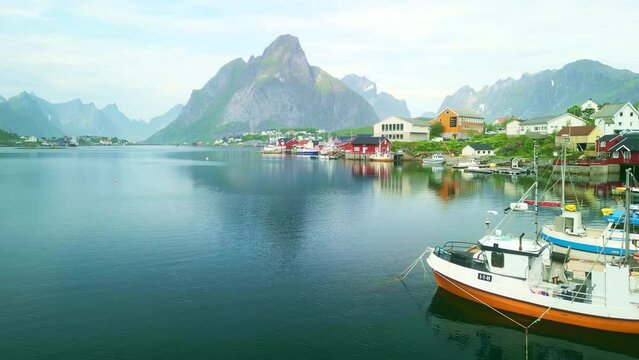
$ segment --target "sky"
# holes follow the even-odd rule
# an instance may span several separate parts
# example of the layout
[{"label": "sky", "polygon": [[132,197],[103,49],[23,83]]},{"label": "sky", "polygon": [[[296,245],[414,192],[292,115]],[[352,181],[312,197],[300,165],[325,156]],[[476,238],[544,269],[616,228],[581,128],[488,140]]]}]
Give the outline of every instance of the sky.
[{"label": "sky", "polygon": [[379,89],[406,101],[413,116],[438,109],[445,96],[468,84],[477,90],[500,79],[557,68],[578,59],[594,59],[614,67],[639,72],[638,50],[639,10],[635,1],[531,1],[527,2],[495,0],[467,1],[394,0],[306,1],[293,0],[253,1],[92,1],[0,0],[0,95],[7,98],[27,90],[52,102],[64,102],[78,98],[101,107],[114,102],[130,118],[147,120],[166,111],[176,104],[187,102],[192,90],[201,88],[221,66],[235,58],[261,54],[264,48],[280,34],[291,34],[298,37],[311,65],[319,66],[337,78],[352,73],[363,75],[377,83]]}]

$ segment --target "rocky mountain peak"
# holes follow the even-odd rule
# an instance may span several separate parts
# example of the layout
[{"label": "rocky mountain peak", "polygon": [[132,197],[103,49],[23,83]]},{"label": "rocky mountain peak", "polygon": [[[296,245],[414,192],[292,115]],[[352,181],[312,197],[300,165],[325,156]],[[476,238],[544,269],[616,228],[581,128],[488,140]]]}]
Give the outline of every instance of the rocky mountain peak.
[{"label": "rocky mountain peak", "polygon": [[360,76],[356,74],[348,74],[342,78],[342,82],[352,89],[357,91],[361,93],[366,93],[377,94],[377,88],[376,84],[364,76]]},{"label": "rocky mountain peak", "polygon": [[249,62],[250,66],[255,67],[255,71],[260,74],[262,78],[267,78],[274,77],[283,82],[287,78],[295,77],[299,80],[310,81],[312,76],[309,63],[297,37],[290,35],[280,35],[265,49],[262,55]]}]

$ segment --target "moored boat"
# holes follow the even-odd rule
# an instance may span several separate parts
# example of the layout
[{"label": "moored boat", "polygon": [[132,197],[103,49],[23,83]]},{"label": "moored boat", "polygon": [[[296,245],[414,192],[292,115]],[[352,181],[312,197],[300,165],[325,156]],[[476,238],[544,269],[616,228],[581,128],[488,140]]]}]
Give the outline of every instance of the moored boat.
[{"label": "moored boat", "polygon": [[437,153],[430,156],[431,157],[426,157],[422,159],[422,163],[428,165],[441,165],[445,163],[445,160],[443,155],[439,153]]},{"label": "moored boat", "polygon": [[282,152],[282,148],[279,146],[275,144],[269,144],[262,148],[261,153],[264,154],[281,154]]},{"label": "moored boat", "polygon": [[539,244],[534,240],[503,236],[498,231],[480,239],[478,243],[466,243],[450,242],[434,249],[427,259],[438,286],[460,297],[501,310],[536,318],[601,330],[628,333],[639,333],[639,310],[635,304],[639,301],[639,272],[635,272],[629,264],[614,265],[595,262],[572,261],[564,255],[553,252],[549,244]]},{"label": "moored boat", "polygon": [[565,176],[566,172],[565,159],[565,148],[561,171],[561,213],[554,218],[554,223],[543,226],[540,232],[540,238],[552,244],[555,251],[566,254],[575,259],[579,259],[595,261],[602,261],[613,260],[639,252],[639,209],[631,207],[631,173],[628,168],[626,174],[625,199],[626,211],[614,211],[610,210],[604,214],[604,218],[607,222],[607,226],[603,228],[585,227],[582,222],[582,214],[575,204],[566,204],[565,195]]},{"label": "moored boat", "polygon": [[298,148],[295,153],[298,155],[306,156],[309,155],[317,155],[319,154],[319,150],[315,149],[302,148]]},{"label": "moored boat", "polygon": [[480,164],[477,160],[473,159],[468,159],[470,160],[458,162],[457,164],[453,165],[453,168],[460,169],[465,169],[471,167],[478,167],[481,165]]},{"label": "moored boat", "polygon": [[370,157],[370,161],[383,162],[393,162],[394,160],[394,158],[392,154],[390,153],[375,153],[377,154],[372,154]]}]

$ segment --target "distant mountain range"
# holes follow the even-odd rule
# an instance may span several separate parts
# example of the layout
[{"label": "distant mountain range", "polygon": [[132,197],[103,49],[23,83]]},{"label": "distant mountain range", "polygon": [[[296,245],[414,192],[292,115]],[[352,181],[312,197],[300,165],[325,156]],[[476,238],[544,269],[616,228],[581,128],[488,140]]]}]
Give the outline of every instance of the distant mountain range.
[{"label": "distant mountain range", "polygon": [[239,58],[224,65],[218,72],[202,89],[193,91],[180,116],[173,122],[148,139],[146,143],[167,143],[202,140],[206,141],[222,135],[280,127],[316,127],[330,130],[372,124],[379,119],[373,108],[367,101],[340,81],[321,69],[309,64],[297,38],[290,35],[282,35],[270,44],[261,56],[251,57],[246,62]]},{"label": "distant mountain range", "polygon": [[176,118],[181,110],[182,106],[178,105],[165,114],[152,119],[149,123],[139,120],[131,120],[113,104],[108,105],[102,109],[98,109],[93,103],[84,104],[78,99],[69,102],[54,104],[31,93],[23,92],[7,100],[0,100],[0,129],[23,135],[31,135],[40,137],[89,135],[119,137],[134,141],[141,141],[158,131]]},{"label": "distant mountain range", "polygon": [[378,118],[383,119],[391,116],[410,117],[411,115],[407,107],[406,101],[397,99],[391,95],[385,92],[378,93],[376,84],[365,77],[354,74],[348,74],[340,80],[347,86],[365,99],[371,104]]},{"label": "distant mountain range", "polygon": [[579,105],[590,98],[600,104],[607,102],[633,102],[639,100],[639,74],[626,70],[619,70],[596,61],[588,60],[580,60],[568,64],[557,70],[546,70],[533,74],[525,74],[518,80],[510,78],[498,81],[477,91],[468,86],[464,86],[451,95],[447,96],[440,107],[440,111],[447,107],[454,107],[465,108],[477,111],[490,121],[502,116],[515,115],[525,118],[563,113],[572,105]]}]

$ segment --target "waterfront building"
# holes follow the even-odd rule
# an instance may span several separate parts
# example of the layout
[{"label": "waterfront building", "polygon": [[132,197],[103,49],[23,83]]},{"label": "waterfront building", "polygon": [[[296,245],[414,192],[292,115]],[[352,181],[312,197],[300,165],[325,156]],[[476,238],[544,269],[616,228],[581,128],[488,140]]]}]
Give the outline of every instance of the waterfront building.
[{"label": "waterfront building", "polygon": [[639,132],[629,132],[621,135],[615,145],[611,146],[608,151],[609,155],[608,162],[609,164],[632,165],[639,165]]},{"label": "waterfront building", "polygon": [[560,131],[563,127],[570,126],[586,126],[587,124],[584,120],[569,113],[564,113],[566,114],[538,117],[527,120],[515,120],[509,123],[506,127],[506,132],[507,136],[517,136],[521,135],[536,136],[545,136]]},{"label": "waterfront building", "polygon": [[432,119],[422,118],[406,118],[391,116],[380,121],[374,124],[373,127],[374,136],[379,137],[385,137],[393,141],[402,141],[406,142],[411,141],[426,141],[430,139],[430,126],[429,121]]},{"label": "waterfront building", "polygon": [[572,127],[564,127],[555,135],[555,142],[556,146],[563,146],[564,142],[564,136],[567,136],[569,140],[566,144],[567,149],[573,151],[584,151],[590,146],[594,151],[595,149],[597,139],[602,136],[601,130],[594,126],[574,126]]},{"label": "waterfront building", "polygon": [[495,156],[494,149],[491,145],[485,144],[471,144],[467,145],[462,149],[461,154],[463,156],[481,157],[486,156]]},{"label": "waterfront building", "polygon": [[618,133],[624,130],[639,130],[639,119],[635,107],[629,102],[625,103],[606,104],[593,115],[595,125],[601,130],[604,135],[609,135]]},{"label": "waterfront building", "polygon": [[298,145],[298,140],[294,138],[283,138],[279,140],[278,143],[282,148],[284,150],[291,150]]},{"label": "waterfront building", "polygon": [[447,107],[438,114],[437,117],[430,121],[431,125],[439,121],[443,126],[444,130],[442,133],[442,137],[446,139],[466,139],[472,134],[478,134],[483,133],[485,123],[483,117],[474,111],[470,110]]},{"label": "waterfront building", "polygon": [[623,138],[620,135],[616,134],[612,134],[610,135],[604,135],[597,139],[596,144],[596,151],[602,153],[606,153]]},{"label": "waterfront building", "polygon": [[372,136],[358,136],[339,145],[339,148],[345,152],[360,155],[368,155],[380,153],[390,153],[391,142],[388,138]]}]

